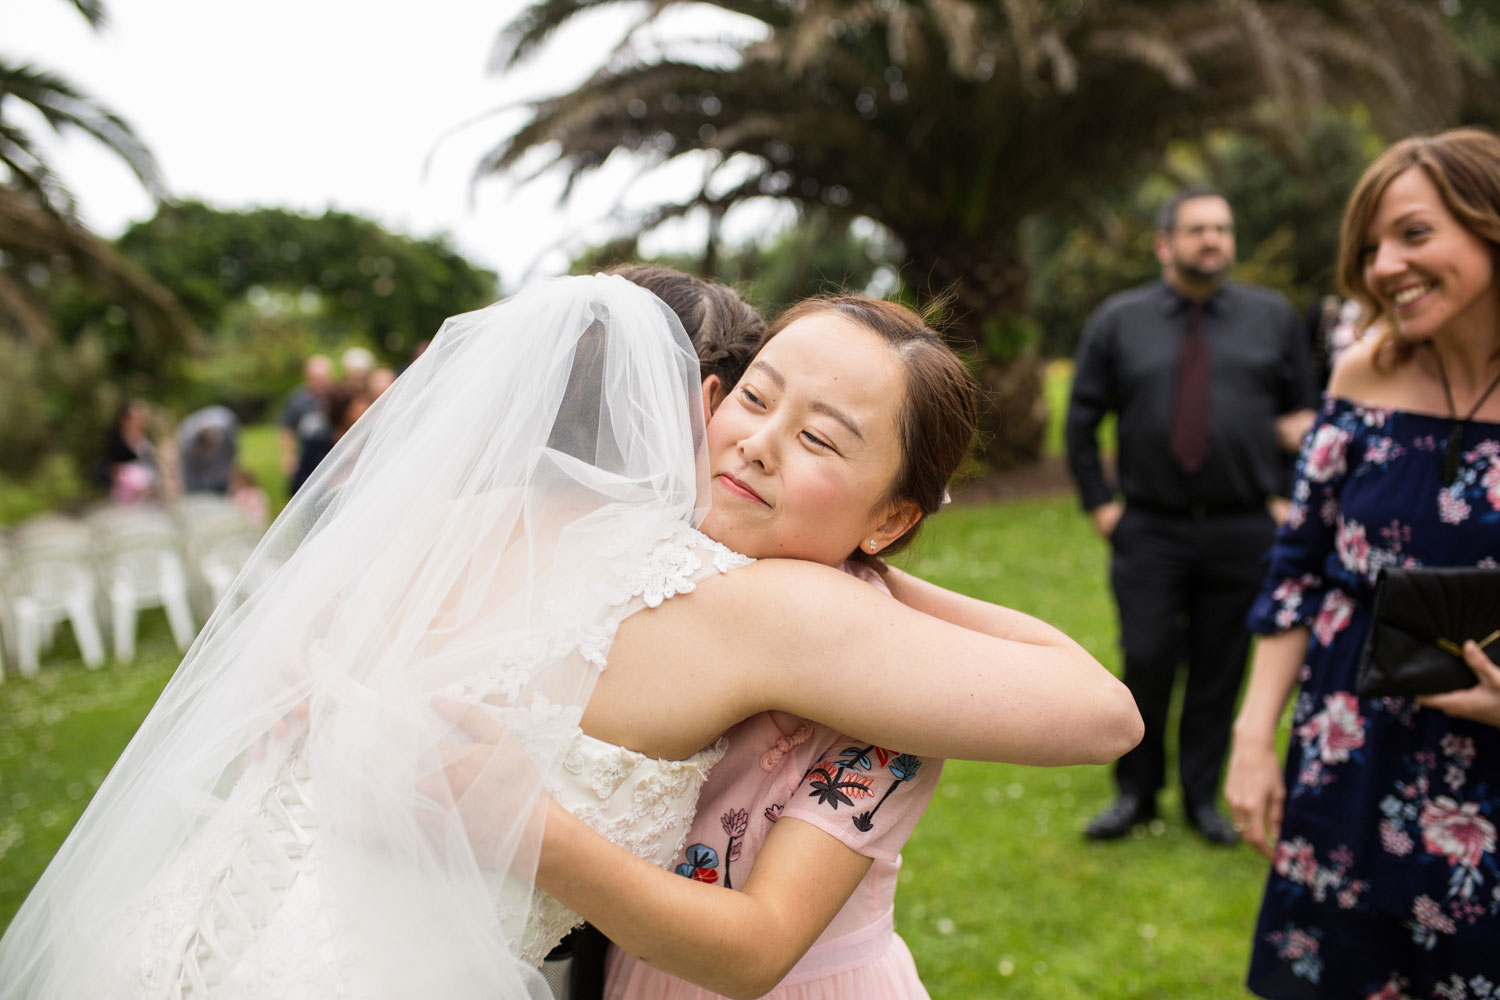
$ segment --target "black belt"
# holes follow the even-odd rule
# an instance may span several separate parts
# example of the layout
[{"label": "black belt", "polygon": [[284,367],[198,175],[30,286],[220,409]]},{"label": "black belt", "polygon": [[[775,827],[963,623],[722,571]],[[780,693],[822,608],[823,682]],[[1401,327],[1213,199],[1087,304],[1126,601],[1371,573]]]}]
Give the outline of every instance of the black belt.
[{"label": "black belt", "polygon": [[1156,516],[1179,519],[1201,520],[1214,517],[1241,516],[1256,512],[1269,513],[1265,502],[1249,504],[1224,504],[1194,503],[1178,506],[1165,506],[1126,498],[1127,509],[1137,509]]}]

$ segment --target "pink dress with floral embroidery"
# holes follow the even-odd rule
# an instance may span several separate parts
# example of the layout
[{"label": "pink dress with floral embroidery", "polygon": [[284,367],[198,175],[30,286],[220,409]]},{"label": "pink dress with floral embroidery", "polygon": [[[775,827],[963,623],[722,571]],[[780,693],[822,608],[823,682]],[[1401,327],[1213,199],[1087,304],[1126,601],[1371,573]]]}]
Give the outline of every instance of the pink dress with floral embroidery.
[{"label": "pink dress with floral embroidery", "polygon": [[1330,397],[1303,448],[1290,516],[1278,535],[1265,588],[1249,616],[1252,630],[1266,634],[1306,625],[1311,633],[1292,723],[1284,819],[1257,926],[1249,978],[1253,993],[1278,1000],[1345,998],[1356,1000],[1492,1000],[1500,997],[1500,728],[1426,709],[1410,698],[1359,698],[1355,686],[1377,573],[1384,566],[1500,566],[1500,423],[1463,423],[1454,479],[1444,479],[1444,454],[1454,421],[1442,417],[1373,408]]},{"label": "pink dress with floral embroidery", "polygon": [[[697,815],[676,868],[677,874],[733,890],[741,887],[773,825],[788,816],[812,824],[873,861],[870,868],[847,902],[803,958],[768,996],[777,1000],[925,1000],[927,996],[907,947],[893,928],[893,902],[901,860],[899,853],[933,795],[943,762],[886,750],[783,713],[767,712],[740,723],[727,733],[728,749],[702,789]],[[719,995],[656,969],[612,946],[607,961],[605,1000],[706,1000]],[[866,572],[850,570],[880,587]]]},{"label": "pink dress with floral embroidery", "polygon": [[[741,723],[728,732],[728,752],[712,772],[699,800],[698,814],[676,869],[678,874],[732,890],[741,886],[773,824],[790,816],[812,824],[874,861],[863,880],[823,934],[769,997],[787,1000],[866,997],[905,1000],[927,997],[909,952],[893,927],[893,900],[900,864],[899,851],[929,802],[943,762],[887,751],[781,713],[765,713]],[[605,1000],[705,1000],[719,995],[658,970],[613,946],[608,956]]]}]

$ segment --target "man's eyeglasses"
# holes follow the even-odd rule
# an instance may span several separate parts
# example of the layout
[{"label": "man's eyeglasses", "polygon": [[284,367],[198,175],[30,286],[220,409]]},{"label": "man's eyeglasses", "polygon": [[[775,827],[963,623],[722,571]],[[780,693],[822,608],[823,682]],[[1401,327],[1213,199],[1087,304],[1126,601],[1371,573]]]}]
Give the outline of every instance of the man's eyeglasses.
[{"label": "man's eyeglasses", "polygon": [[1201,224],[1185,227],[1178,227],[1175,232],[1194,238],[1201,238],[1211,233],[1223,237],[1229,237],[1234,235],[1234,226],[1230,224]]}]

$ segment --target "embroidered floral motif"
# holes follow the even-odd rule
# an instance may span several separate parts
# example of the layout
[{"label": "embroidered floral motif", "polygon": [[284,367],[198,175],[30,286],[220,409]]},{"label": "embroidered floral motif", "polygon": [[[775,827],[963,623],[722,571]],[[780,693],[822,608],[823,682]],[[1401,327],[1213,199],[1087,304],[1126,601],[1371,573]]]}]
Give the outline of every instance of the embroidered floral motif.
[{"label": "embroidered floral motif", "polygon": [[893,777],[893,781],[874,808],[855,817],[854,822],[856,829],[866,833],[873,829],[873,818],[875,814],[896,789],[903,783],[914,779],[921,766],[921,759],[909,754],[900,754],[889,763],[888,767]]},{"label": "embroidered floral motif", "polygon": [[727,812],[720,817],[721,826],[728,838],[725,853],[725,888],[733,888],[730,870],[730,865],[740,858],[745,834],[748,826],[748,810],[740,809]]},{"label": "embroidered floral motif", "polygon": [[893,780],[873,808],[858,814],[851,821],[859,832],[870,832],[874,827],[874,816],[886,801],[901,785],[914,779],[922,765],[921,759],[911,754],[899,754],[873,745],[845,747],[835,755],[827,756],[806,773],[810,797],[836,811],[843,805],[853,806],[857,800],[865,800],[875,795],[876,772],[888,770]]},{"label": "embroidered floral motif", "polygon": [[675,867],[676,873],[696,881],[712,884],[718,881],[717,869],[719,862],[718,854],[709,846],[702,844],[694,844],[687,848],[687,861]]},{"label": "embroidered floral motif", "polygon": [[836,811],[840,805],[853,805],[855,799],[863,799],[872,796],[873,779],[867,775],[852,772],[846,765],[824,765],[820,764],[809,772],[811,795],[821,805],[828,805]]}]

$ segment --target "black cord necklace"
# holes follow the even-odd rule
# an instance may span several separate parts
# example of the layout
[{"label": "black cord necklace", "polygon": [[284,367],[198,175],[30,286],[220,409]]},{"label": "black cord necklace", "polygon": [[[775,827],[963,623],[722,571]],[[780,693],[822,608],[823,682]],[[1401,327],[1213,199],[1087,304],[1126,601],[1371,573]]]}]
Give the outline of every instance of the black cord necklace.
[{"label": "black cord necklace", "polygon": [[1434,345],[1433,349],[1438,365],[1440,380],[1453,423],[1445,446],[1443,470],[1443,482],[1450,485],[1456,480],[1460,463],[1462,434],[1464,425],[1470,422],[1483,404],[1500,384],[1500,373],[1496,376],[1481,394],[1469,411],[1461,420],[1458,415],[1440,351]]}]

